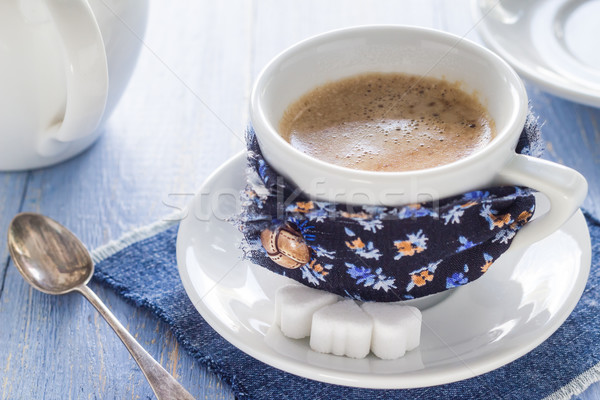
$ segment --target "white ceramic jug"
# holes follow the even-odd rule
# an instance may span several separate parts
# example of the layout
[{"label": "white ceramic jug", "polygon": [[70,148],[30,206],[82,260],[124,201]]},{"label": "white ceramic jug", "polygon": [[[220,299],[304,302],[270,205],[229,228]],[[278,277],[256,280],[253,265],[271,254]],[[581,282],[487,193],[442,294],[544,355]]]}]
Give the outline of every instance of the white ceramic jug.
[{"label": "white ceramic jug", "polygon": [[148,13],[148,0],[1,0],[0,5],[0,170],[17,170],[43,167],[62,161],[77,154],[93,143],[100,133],[100,128],[113,110],[131,75],[141,46]]}]

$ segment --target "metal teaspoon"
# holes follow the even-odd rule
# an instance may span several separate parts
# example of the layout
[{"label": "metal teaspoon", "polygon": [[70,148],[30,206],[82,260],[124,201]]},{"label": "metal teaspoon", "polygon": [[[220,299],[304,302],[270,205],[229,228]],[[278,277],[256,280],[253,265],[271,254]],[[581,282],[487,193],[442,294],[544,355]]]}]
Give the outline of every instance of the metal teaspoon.
[{"label": "metal teaspoon", "polygon": [[93,274],[94,267],[90,254],[78,238],[66,228],[50,218],[34,213],[21,213],[14,217],[8,229],[8,247],[15,265],[26,281],[38,290],[48,294],[59,295],[75,291],[80,293],[97,309],[123,342],[141,369],[158,399],[180,399],[185,400],[193,398],[158,362],[154,360],[123,326],[97,296],[87,285]]}]

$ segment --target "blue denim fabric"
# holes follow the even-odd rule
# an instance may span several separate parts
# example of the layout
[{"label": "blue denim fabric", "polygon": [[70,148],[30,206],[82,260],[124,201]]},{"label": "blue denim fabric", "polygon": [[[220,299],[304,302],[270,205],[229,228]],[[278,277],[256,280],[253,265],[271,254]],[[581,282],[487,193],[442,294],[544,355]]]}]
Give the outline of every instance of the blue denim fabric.
[{"label": "blue denim fabric", "polygon": [[97,264],[94,278],[112,288],[133,304],[149,309],[170,326],[181,345],[203,365],[216,372],[223,380],[231,385],[237,398],[246,399],[436,399],[464,398],[469,399],[541,399],[568,384],[571,380],[600,362],[600,221],[586,214],[592,241],[592,268],[584,294],[573,312],[562,326],[545,342],[523,357],[501,368],[478,377],[455,383],[427,388],[404,390],[377,390],[352,388],[322,383],[298,377],[265,365],[242,352],[220,337],[200,316],[185,293],[177,272],[175,250],[177,227],[172,227],[156,235],[133,244]]}]

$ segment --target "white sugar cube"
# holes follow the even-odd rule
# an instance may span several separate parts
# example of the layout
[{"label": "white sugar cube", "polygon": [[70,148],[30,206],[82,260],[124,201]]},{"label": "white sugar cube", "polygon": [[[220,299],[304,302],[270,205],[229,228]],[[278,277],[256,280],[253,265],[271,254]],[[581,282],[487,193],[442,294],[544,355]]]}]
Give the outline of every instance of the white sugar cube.
[{"label": "white sugar cube", "polygon": [[422,317],[421,312],[415,307],[407,306],[391,303],[374,303],[364,303],[361,308],[373,319],[373,330],[371,344],[371,349],[376,356],[383,359],[393,359],[404,356],[405,352],[414,349],[420,345],[420,338]]},{"label": "white sugar cube", "polygon": [[306,337],[310,334],[313,314],[321,308],[338,301],[340,297],[334,294],[301,285],[290,284],[279,288],[275,297],[275,322],[280,328],[282,333],[289,338],[298,339]]},{"label": "white sugar cube", "polygon": [[331,353],[335,355],[343,355],[354,358],[364,358],[369,352],[371,341],[371,335],[373,324],[371,318],[361,310],[361,308],[352,300],[344,300],[327,306],[315,312],[313,316],[310,343],[310,347],[317,352],[327,353]]}]

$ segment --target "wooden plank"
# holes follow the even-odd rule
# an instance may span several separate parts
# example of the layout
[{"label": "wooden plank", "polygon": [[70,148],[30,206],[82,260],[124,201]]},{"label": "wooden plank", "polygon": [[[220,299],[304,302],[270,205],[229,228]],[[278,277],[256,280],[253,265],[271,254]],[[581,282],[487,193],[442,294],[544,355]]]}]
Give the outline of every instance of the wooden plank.
[{"label": "wooden plank", "polygon": [[[21,208],[24,194],[29,174],[28,172],[15,172],[11,173],[0,173],[0,240],[5,240],[9,223],[12,218]],[[3,244],[0,248],[0,300],[4,289],[4,281],[9,258],[8,249]]]},{"label": "wooden plank", "polygon": [[577,170],[585,176],[588,182],[588,195],[582,206],[600,218],[600,204],[597,200],[600,196],[600,145],[598,125],[600,118],[600,109],[580,105],[545,93],[538,87],[528,83],[527,87],[530,100],[536,112],[544,124],[543,133],[547,149],[545,158],[564,164]]},{"label": "wooden plank", "polygon": [[[587,178],[589,186],[589,194],[582,206],[600,217],[600,204],[592,199],[598,199],[600,195],[600,110],[571,102],[546,93],[542,89],[533,84],[526,82],[527,92],[533,109],[540,117],[539,121],[543,124],[543,136],[547,145],[547,150],[544,157],[576,169]],[[482,44],[481,40],[473,27],[480,22],[473,19],[470,10],[470,0],[461,0],[454,2],[441,2],[439,10],[443,20],[442,26],[446,30],[461,36],[465,35],[469,39]]]},{"label": "wooden plank", "polygon": [[[543,135],[547,147],[544,158],[575,168],[585,176],[589,185],[589,192],[583,206],[595,215],[600,217],[600,204],[597,199],[600,198],[600,109],[580,105],[546,93],[539,87],[526,81],[526,87],[532,108],[539,116],[539,120],[543,125]],[[471,29],[472,25],[479,22],[472,19],[469,8],[470,0],[462,0],[454,2],[443,2],[440,11],[443,16],[443,29],[462,36],[467,31],[466,37],[477,42],[482,43],[475,29]],[[582,400],[600,398],[600,383],[595,383],[576,398]]]},{"label": "wooden plank", "polygon": [[[247,120],[247,105],[252,79],[271,58],[286,47],[311,35],[346,26],[375,23],[400,23],[441,28],[478,41],[470,15],[468,0],[453,1],[338,0],[324,1],[271,0],[218,2],[209,0],[166,1],[154,0],[152,5],[145,46],[129,88],[98,143],[86,153],[65,164],[31,173],[23,208],[52,216],[70,228],[91,248],[118,237],[126,231],[165,216],[188,200],[208,174],[243,146],[239,139]],[[135,364],[109,327],[83,299],[75,295],[52,297],[31,290],[22,280],[13,266],[6,269],[5,287],[0,303],[0,398],[152,398],[152,392]],[[590,182],[590,194],[598,196],[600,141],[598,110],[579,106],[548,96],[529,85],[529,92],[535,107],[548,122],[545,130],[551,144],[548,157],[582,169]],[[98,294],[148,350],[198,398],[215,399],[232,398],[231,392],[212,374],[207,372],[178,347],[168,328],[146,312],[127,305],[111,291],[92,285]],[[25,174],[0,174],[0,235],[4,234],[10,217],[18,210],[27,179]],[[580,398],[595,398],[600,391],[597,383]],[[6,250],[0,247],[0,274],[6,265]],[[597,211],[600,206],[588,199],[585,206]]]},{"label": "wooden plank", "polygon": [[[162,200],[173,198],[169,194],[194,193],[203,179],[213,170],[241,148],[242,144],[228,129],[240,135],[245,124],[243,113],[249,80],[249,3],[238,1],[235,8],[220,2],[184,2],[153,1],[145,46],[128,90],[98,143],[83,155],[56,167],[32,173],[24,203],[24,210],[41,212],[60,221],[73,230],[90,249],[106,242],[137,226],[152,222],[173,211]],[[6,276],[6,285],[11,290],[4,293],[0,307],[0,320],[4,321],[0,333],[0,364],[2,380],[8,382],[0,398],[153,398],[151,389],[124,347],[108,326],[82,298],[76,295],[53,297],[30,290],[11,265]],[[126,304],[112,292],[93,285],[98,294],[146,348],[198,398],[232,398],[230,392],[211,374],[200,368],[192,358],[180,349],[166,326],[147,313]]]},{"label": "wooden plank", "polygon": [[[8,226],[13,216],[20,211],[29,173],[27,172],[18,172],[16,173],[0,173],[0,236],[1,240],[5,240],[7,233]],[[6,277],[9,270],[9,256],[7,246],[3,244],[0,247],[0,309],[1,310],[6,301],[7,293],[14,291],[13,284],[6,282]],[[0,350],[0,398],[9,398],[8,394],[12,391],[15,384],[10,378],[3,373],[9,368],[13,357],[10,348],[5,357],[2,356],[2,350]],[[0,349],[4,347],[4,330],[0,327]],[[1,311],[0,316],[1,326],[5,324],[9,317],[5,317]]]},{"label": "wooden plank", "polygon": [[433,17],[434,2],[414,0],[400,2],[392,0],[373,0],[369,1],[353,0],[331,0],[327,1],[311,0],[306,1],[286,0],[262,0],[257,3],[256,12],[252,76],[255,77],[258,73],[275,55],[297,42],[317,34],[336,29],[358,25],[375,24],[406,24],[433,27],[436,22]]}]

